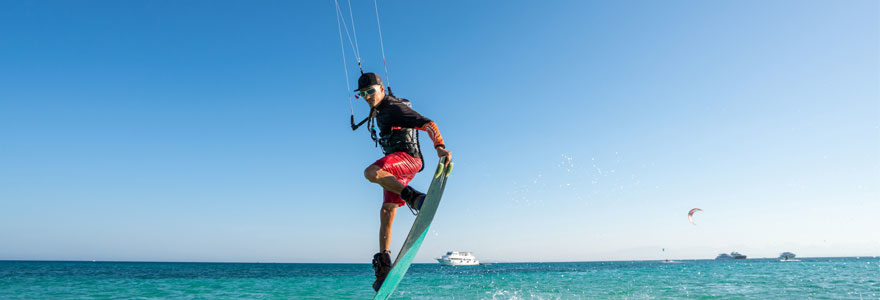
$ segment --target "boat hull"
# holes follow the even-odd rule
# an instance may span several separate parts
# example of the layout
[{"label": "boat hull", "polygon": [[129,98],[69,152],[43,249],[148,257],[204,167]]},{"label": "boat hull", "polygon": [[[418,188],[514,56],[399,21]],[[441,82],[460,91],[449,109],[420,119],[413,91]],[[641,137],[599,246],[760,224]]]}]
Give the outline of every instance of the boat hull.
[{"label": "boat hull", "polygon": [[440,259],[437,259],[438,262],[443,265],[452,266],[462,266],[475,265],[479,265],[479,262],[474,260],[475,261],[464,262],[452,261]]}]

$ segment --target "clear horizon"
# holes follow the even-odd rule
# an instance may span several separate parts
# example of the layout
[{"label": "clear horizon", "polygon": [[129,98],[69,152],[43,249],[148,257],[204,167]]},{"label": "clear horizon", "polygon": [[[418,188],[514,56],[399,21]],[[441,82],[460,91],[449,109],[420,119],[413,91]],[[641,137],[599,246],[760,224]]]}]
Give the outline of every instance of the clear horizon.
[{"label": "clear horizon", "polygon": [[[880,80],[880,1],[780,1],[552,2],[511,1],[503,3],[378,1],[383,39],[393,91],[437,123],[456,164],[435,219],[415,262],[424,264],[450,250],[470,251],[485,261],[615,261],[711,258],[734,250],[752,257],[774,257],[785,250],[807,257],[880,256]],[[381,189],[363,180],[363,169],[382,155],[364,130],[349,130],[350,100],[357,120],[367,113],[366,103],[352,97],[343,72],[354,82],[358,69],[346,40],[344,70],[333,2],[268,1],[257,5],[233,1],[87,2],[45,1],[4,3],[0,15],[0,185],[0,260],[212,261],[368,263],[376,250]],[[373,1],[354,1],[352,12],[365,69],[384,76]],[[414,219],[404,207],[395,220],[391,250],[395,256]],[[424,146],[426,170],[413,179],[415,189],[425,190],[437,156]],[[686,215],[691,208],[702,208],[690,225]]]},{"label": "clear horizon", "polygon": [[[0,262],[86,262],[121,263],[219,263],[242,264],[359,264],[370,265],[370,262],[273,262],[251,261],[125,261],[103,260],[14,260],[0,259]],[[481,263],[497,264],[536,263],[582,263],[605,262],[630,262],[653,261],[663,261],[666,259],[650,259],[646,260],[606,260],[584,261],[505,261],[501,262],[489,261],[481,261]],[[811,259],[834,258],[880,258],[880,256],[828,256],[806,257],[798,255],[795,259]],[[675,261],[688,261],[717,260],[713,258],[687,259],[675,258],[677,259],[668,259]],[[756,259],[764,260],[771,259],[778,259],[778,257],[749,257],[743,260]],[[437,264],[437,262],[416,262],[415,264]]]}]

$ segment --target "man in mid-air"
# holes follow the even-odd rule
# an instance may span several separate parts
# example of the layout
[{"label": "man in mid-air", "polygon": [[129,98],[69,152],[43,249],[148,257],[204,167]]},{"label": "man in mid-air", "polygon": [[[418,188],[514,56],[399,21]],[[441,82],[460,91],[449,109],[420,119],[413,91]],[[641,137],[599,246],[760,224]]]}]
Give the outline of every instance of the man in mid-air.
[{"label": "man in mid-air", "polygon": [[365,73],[359,78],[357,92],[371,108],[370,117],[374,117],[379,131],[378,143],[382,148],[384,156],[366,168],[364,174],[368,181],[381,185],[384,190],[384,198],[380,213],[379,250],[373,257],[372,263],[375,273],[376,279],[373,285],[374,290],[379,290],[392,266],[389,249],[392,225],[397,208],[406,204],[414,211],[418,211],[426,195],[407,185],[422,168],[423,160],[416,130],[427,131],[439,157],[446,157],[447,164],[451,159],[451,153],[446,149],[440,133],[435,123],[412,109],[409,100],[400,99],[386,93],[380,77],[374,73]]}]

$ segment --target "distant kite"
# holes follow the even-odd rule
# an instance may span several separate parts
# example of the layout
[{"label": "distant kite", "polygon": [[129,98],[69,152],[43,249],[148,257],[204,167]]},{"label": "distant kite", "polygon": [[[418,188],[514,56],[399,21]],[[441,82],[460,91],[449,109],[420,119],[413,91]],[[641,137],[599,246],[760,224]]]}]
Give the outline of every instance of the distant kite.
[{"label": "distant kite", "polygon": [[693,222],[693,217],[694,213],[698,211],[702,211],[702,209],[698,208],[692,208],[688,213],[688,220],[691,224],[696,225],[694,221]]}]

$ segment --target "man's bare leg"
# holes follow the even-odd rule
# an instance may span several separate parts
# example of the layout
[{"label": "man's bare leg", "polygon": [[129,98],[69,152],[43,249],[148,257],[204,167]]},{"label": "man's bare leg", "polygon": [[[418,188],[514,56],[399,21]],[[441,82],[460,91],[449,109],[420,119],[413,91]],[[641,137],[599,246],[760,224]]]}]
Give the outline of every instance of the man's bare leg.
[{"label": "man's bare leg", "polygon": [[395,176],[389,172],[381,169],[381,167],[374,165],[370,165],[364,172],[366,179],[371,182],[381,185],[384,189],[392,192],[398,194],[406,187],[399,182]]},{"label": "man's bare leg", "polygon": [[389,250],[389,248],[391,237],[392,226],[393,222],[398,206],[396,203],[383,203],[380,214],[379,248],[381,252]]}]

